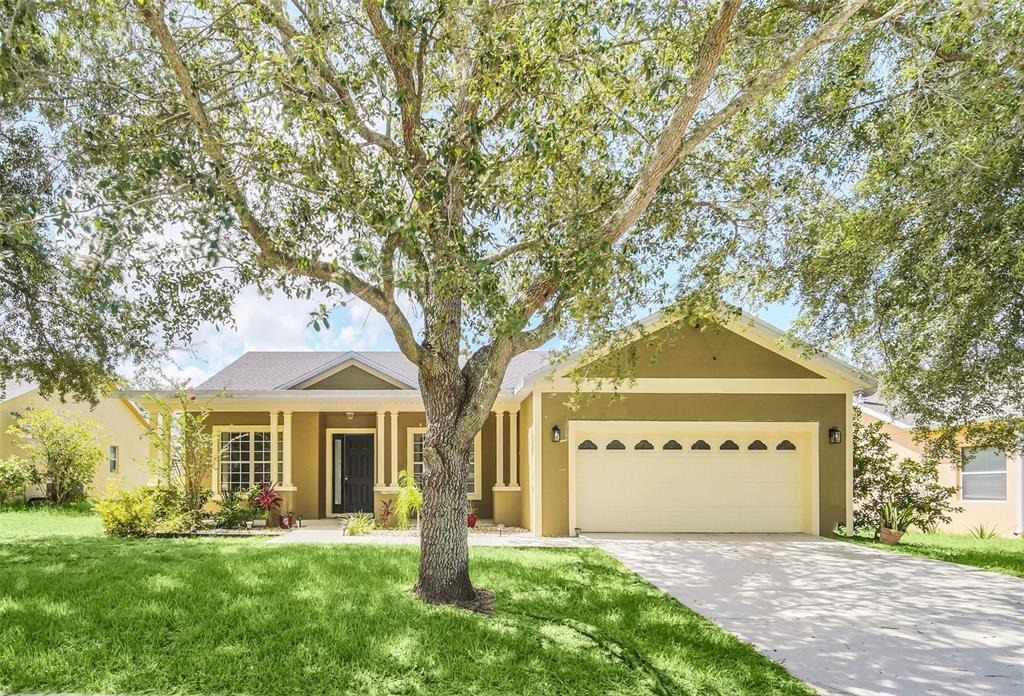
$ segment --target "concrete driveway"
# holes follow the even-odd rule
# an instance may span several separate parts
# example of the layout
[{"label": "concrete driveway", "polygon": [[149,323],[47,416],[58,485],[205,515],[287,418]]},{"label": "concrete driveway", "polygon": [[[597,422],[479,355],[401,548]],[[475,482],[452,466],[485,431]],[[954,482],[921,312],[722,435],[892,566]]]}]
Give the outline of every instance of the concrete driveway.
[{"label": "concrete driveway", "polygon": [[843,542],[797,535],[588,535],[588,539],[649,581],[753,646],[826,694],[1005,694],[1024,695],[1024,580],[952,564],[859,547]]}]

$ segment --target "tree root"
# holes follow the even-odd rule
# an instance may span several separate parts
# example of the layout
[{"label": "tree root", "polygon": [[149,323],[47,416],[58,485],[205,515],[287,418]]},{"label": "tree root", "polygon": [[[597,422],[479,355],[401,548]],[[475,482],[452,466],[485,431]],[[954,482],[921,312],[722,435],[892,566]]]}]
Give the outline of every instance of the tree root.
[{"label": "tree root", "polygon": [[453,602],[449,602],[426,596],[422,593],[417,585],[413,590],[416,595],[423,601],[438,606],[452,606],[489,617],[493,616],[493,607],[495,595],[493,591],[483,588],[473,588],[475,592],[475,598],[468,600],[460,600]]}]

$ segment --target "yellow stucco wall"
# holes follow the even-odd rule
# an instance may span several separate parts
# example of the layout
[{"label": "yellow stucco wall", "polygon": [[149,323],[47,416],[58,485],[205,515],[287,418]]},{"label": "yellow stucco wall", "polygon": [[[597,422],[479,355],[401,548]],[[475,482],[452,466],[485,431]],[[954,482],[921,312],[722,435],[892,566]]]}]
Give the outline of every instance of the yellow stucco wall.
[{"label": "yellow stucco wall", "polygon": [[350,366],[344,369],[310,385],[304,388],[310,390],[386,390],[399,389],[394,384],[354,366]]},{"label": "yellow stucco wall", "polygon": [[[1010,536],[1018,529],[1017,509],[1021,486],[1015,457],[1007,456],[1007,495],[1005,501],[989,501],[963,500],[960,492],[959,462],[946,462],[939,466],[939,482],[945,486],[956,486],[958,490],[952,499],[954,506],[963,508],[962,512],[954,513],[949,524],[940,525],[940,530],[956,533],[968,533],[979,526],[996,529],[1002,536]],[[911,432],[883,420],[882,430],[891,437],[890,450],[901,458],[909,458],[919,462],[924,446],[914,440]],[[867,413],[862,413],[862,421],[868,425],[879,420]]]},{"label": "yellow stucco wall", "polygon": [[[711,328],[701,331],[679,322],[661,329],[598,361],[584,370],[587,375],[595,377],[606,377],[614,375],[616,366],[626,368],[626,373],[639,378],[822,378],[818,374],[733,332],[717,328]],[[636,359],[631,371],[628,357],[634,354]]]},{"label": "yellow stucco wall", "polygon": [[556,424],[564,434],[568,433],[568,420],[711,421],[751,421],[818,422],[819,442],[819,520],[821,533],[826,534],[846,518],[846,446],[828,444],[827,430],[835,424],[845,431],[846,396],[842,394],[781,395],[761,394],[628,394],[613,398],[609,393],[587,398],[579,410],[571,412],[566,403],[572,394],[546,393],[541,395],[542,415],[538,439],[542,460],[542,535],[560,536],[569,534],[568,493],[568,444],[564,437],[560,443],[553,443],[549,433]]},{"label": "yellow stucco wall", "polygon": [[[119,399],[102,398],[94,408],[89,403],[75,402],[61,403],[58,398],[43,399],[35,390],[5,402],[0,407],[0,458],[23,454],[14,439],[6,431],[15,422],[15,413],[29,409],[51,408],[74,417],[90,419],[97,422],[102,428],[101,446],[104,453],[104,460],[98,467],[87,493],[91,496],[104,496],[110,487],[131,488],[147,484],[152,476],[151,463],[155,455],[145,428],[128,405]],[[110,472],[107,458],[110,446],[118,446],[119,463],[117,472]]]}]

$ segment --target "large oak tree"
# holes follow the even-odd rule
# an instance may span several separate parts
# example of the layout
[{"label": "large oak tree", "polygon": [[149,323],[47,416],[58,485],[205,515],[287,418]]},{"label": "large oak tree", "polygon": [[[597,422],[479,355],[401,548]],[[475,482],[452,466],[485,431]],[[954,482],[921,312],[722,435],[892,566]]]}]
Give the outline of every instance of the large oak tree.
[{"label": "large oak tree", "polygon": [[766,287],[777,270],[755,262],[773,251],[767,232],[794,232],[801,221],[778,214],[820,198],[841,163],[818,154],[801,159],[800,142],[842,142],[847,123],[820,117],[832,110],[856,108],[869,76],[882,81],[908,55],[942,48],[942,37],[907,38],[952,10],[940,4],[893,1],[632,3],[613,0],[426,2],[362,0],[205,0],[197,3],[144,0],[130,5],[89,3],[90,24],[69,29],[82,66],[64,82],[73,113],[61,135],[84,179],[97,182],[110,217],[97,234],[111,264],[145,264],[162,274],[208,267],[210,277],[303,293],[313,288],[338,302],[355,295],[386,318],[404,355],[418,366],[427,419],[419,595],[437,603],[472,600],[465,523],[465,486],[472,444],[493,403],[510,358],[547,342],[557,332],[602,343],[639,306],[659,303],[676,290],[668,278],[679,275],[688,310],[712,311],[723,287]]}]

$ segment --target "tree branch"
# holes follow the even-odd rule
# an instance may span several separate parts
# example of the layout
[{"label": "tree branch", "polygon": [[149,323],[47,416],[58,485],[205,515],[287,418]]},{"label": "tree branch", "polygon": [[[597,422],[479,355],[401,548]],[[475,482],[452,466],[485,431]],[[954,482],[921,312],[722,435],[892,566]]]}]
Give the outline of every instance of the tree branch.
[{"label": "tree branch", "polygon": [[[394,141],[385,135],[374,130],[363,122],[353,94],[344,84],[334,68],[320,52],[314,52],[312,60],[320,77],[341,103],[343,115],[347,124],[361,137],[367,142],[380,148],[397,160],[402,159],[399,147]],[[297,28],[291,23],[281,9],[268,6],[259,0],[246,0],[277,28],[282,35],[290,41],[294,40],[301,35]]]},{"label": "tree branch", "polygon": [[838,32],[868,0],[850,0],[844,9],[829,21],[823,24],[808,37],[789,57],[779,68],[761,73],[745,90],[735,97],[724,107],[710,117],[703,121],[683,140],[679,144],[679,155],[686,154],[737,113],[759,100],[784,81],[806,56],[821,46],[836,40]]},{"label": "tree branch", "polygon": [[[723,107],[686,134],[686,129],[706,91],[723,52],[727,31],[738,7],[738,0],[722,0],[717,19],[705,35],[698,57],[698,66],[687,91],[658,140],[658,144],[628,194],[600,227],[596,236],[598,242],[615,243],[632,227],[648,207],[663,179],[679,160],[735,115],[761,99],[785,80],[805,57],[820,47],[835,40],[840,29],[866,4],[867,0],[849,0],[842,10],[810,34],[778,68],[766,71],[753,80],[746,88]],[[557,284],[555,279],[548,275],[537,278],[526,291],[519,306],[523,320],[527,321],[554,294]]]},{"label": "tree branch", "polygon": [[[742,0],[721,0],[716,18],[704,36],[697,57],[697,64],[686,91],[675,108],[652,153],[638,175],[630,191],[602,225],[597,235],[598,240],[613,243],[632,227],[649,205],[662,181],[681,156],[679,143],[699,105],[705,96],[725,48],[728,33]],[[555,290],[556,280],[549,275],[539,277],[524,294],[517,310],[524,323],[551,297]]]},{"label": "tree branch", "polygon": [[[889,21],[894,33],[914,43],[920,44],[913,28],[900,19],[893,19],[891,11],[884,11],[868,6],[863,6],[859,12],[869,18],[877,20],[883,18]],[[806,2],[798,0],[780,0],[778,6],[813,16],[821,16],[828,8],[827,3]],[[968,51],[950,51],[937,46],[925,46],[944,62],[949,63],[964,62],[969,60],[974,56]]]},{"label": "tree branch", "polygon": [[[421,93],[414,78],[411,63],[413,52],[413,38],[408,28],[402,28],[398,22],[394,28],[389,27],[383,16],[380,5],[377,0],[363,0],[363,6],[370,22],[373,34],[384,53],[387,62],[390,67],[398,89],[398,96],[402,125],[403,140],[407,152],[419,168],[426,167],[428,157],[419,142],[417,133],[421,122]],[[406,2],[399,2],[400,11],[408,21],[409,8]]]},{"label": "tree branch", "polygon": [[136,5],[139,15],[160,46],[162,54],[173,74],[185,103],[191,120],[197,131],[203,152],[214,164],[218,184],[232,205],[241,227],[255,243],[259,251],[259,259],[265,267],[277,269],[290,274],[339,285],[351,291],[365,301],[388,321],[404,354],[416,364],[420,358],[420,349],[408,320],[398,307],[393,295],[387,295],[352,271],[323,262],[293,257],[281,251],[274,242],[268,230],[253,212],[245,194],[231,170],[227,155],[218,139],[193,79],[180,53],[164,17],[164,6],[162,0],[150,0],[144,4]]}]

